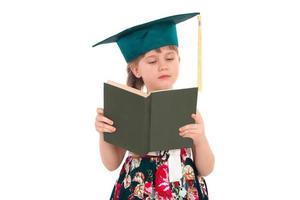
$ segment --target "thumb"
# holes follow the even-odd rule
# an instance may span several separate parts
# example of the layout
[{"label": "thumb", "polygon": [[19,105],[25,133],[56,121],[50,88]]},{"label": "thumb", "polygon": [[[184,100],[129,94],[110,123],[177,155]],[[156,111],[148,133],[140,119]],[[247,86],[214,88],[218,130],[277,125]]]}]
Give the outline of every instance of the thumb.
[{"label": "thumb", "polygon": [[202,123],[202,119],[200,114],[199,113],[195,114],[193,112],[192,117],[195,121],[196,124],[201,124]]}]

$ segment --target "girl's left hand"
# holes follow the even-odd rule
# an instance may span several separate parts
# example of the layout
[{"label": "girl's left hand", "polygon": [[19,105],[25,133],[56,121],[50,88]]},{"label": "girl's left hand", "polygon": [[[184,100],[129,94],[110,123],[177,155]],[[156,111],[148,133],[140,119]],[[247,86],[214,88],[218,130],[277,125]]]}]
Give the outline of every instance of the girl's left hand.
[{"label": "girl's left hand", "polygon": [[180,128],[179,129],[179,135],[183,137],[187,137],[192,139],[194,144],[195,145],[199,144],[204,138],[205,137],[204,130],[204,125],[203,120],[199,112],[198,111],[195,115],[194,113],[190,116],[195,120],[195,124],[189,124],[184,126]]}]

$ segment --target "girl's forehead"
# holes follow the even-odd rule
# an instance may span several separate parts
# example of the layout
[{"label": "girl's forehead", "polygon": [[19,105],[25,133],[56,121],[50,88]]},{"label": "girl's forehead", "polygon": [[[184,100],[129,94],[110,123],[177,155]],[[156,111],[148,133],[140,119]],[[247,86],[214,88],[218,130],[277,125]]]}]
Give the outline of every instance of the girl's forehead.
[{"label": "girl's forehead", "polygon": [[145,57],[161,54],[166,54],[176,52],[176,51],[167,46],[165,47],[160,47],[162,48],[152,50],[146,53],[145,56]]}]

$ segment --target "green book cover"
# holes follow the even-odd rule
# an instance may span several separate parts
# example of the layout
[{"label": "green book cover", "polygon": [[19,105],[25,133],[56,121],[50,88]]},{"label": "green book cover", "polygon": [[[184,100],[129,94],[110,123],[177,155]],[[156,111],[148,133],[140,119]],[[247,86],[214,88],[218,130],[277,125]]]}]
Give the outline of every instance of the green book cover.
[{"label": "green book cover", "polygon": [[133,88],[110,81],[104,84],[104,115],[113,121],[116,128],[115,133],[104,133],[104,140],[108,142],[140,155],[154,151],[166,150],[192,146],[192,139],[188,138],[184,138],[179,135],[179,128],[190,123],[195,123],[193,117],[192,119],[191,114],[196,112],[198,89],[197,87],[191,88],[163,90],[157,91],[146,94],[134,88]]}]

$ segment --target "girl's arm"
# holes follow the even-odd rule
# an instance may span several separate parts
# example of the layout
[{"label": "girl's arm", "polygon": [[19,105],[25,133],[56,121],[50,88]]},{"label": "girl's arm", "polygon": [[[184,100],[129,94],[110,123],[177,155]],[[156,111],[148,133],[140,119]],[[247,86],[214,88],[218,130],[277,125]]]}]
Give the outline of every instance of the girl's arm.
[{"label": "girl's arm", "polygon": [[204,125],[203,120],[199,112],[195,113],[197,114],[192,114],[192,118],[195,120],[195,124],[189,124],[184,126],[179,129],[179,135],[193,139],[193,147],[192,145],[193,158],[198,171],[199,172],[201,176],[206,176],[212,172],[214,167],[214,155],[211,149],[205,134],[204,131]]},{"label": "girl's arm", "polygon": [[112,171],[118,168],[120,165],[123,159],[126,152],[127,151],[122,148],[118,147],[112,144],[108,143],[104,141],[104,136],[103,132],[107,132],[113,134],[114,134],[115,130],[115,128],[111,125],[113,125],[113,121],[105,117],[102,108],[97,108],[97,115],[95,125],[96,130],[99,132],[99,137],[100,135],[99,141],[100,153],[102,161],[104,165],[108,170]]},{"label": "girl's arm", "polygon": [[213,170],[214,166],[214,156],[207,139],[205,135],[203,134],[202,138],[196,143],[194,142],[192,149],[194,161],[198,171],[199,172],[201,176],[206,176],[210,174]]},{"label": "girl's arm", "polygon": [[100,149],[100,153],[102,161],[104,165],[108,170],[112,171],[118,168],[122,161],[126,152],[126,150],[122,148],[116,146],[112,144],[108,143],[104,141],[104,137],[103,133],[100,133],[99,143]]}]

